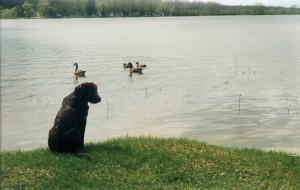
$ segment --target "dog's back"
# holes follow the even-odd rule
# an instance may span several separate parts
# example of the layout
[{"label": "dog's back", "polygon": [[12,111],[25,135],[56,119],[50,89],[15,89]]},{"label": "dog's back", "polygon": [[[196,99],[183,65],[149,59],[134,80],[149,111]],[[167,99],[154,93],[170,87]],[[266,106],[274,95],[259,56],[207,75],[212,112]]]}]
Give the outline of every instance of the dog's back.
[{"label": "dog's back", "polygon": [[79,103],[73,91],[71,94],[64,98],[62,106],[56,116],[53,127],[51,128],[49,132],[48,145],[51,150],[57,152],[75,152],[83,147],[83,137],[85,129],[86,121],[87,116],[89,107],[85,104],[81,104]]},{"label": "dog's back", "polygon": [[84,146],[84,137],[86,124],[86,120],[88,113],[89,107],[87,102],[96,103],[101,102],[101,98],[98,94],[97,90],[97,86],[93,83],[83,83],[78,85],[73,92],[63,99],[62,106],[56,116],[53,127],[49,131],[48,145],[50,150],[56,152],[69,152],[74,153],[83,148]]}]

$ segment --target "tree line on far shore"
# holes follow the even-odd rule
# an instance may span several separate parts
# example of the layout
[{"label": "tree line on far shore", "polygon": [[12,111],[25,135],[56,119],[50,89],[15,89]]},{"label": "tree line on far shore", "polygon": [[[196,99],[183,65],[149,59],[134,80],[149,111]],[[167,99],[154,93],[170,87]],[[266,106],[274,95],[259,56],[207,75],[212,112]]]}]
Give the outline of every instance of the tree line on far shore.
[{"label": "tree line on far shore", "polygon": [[140,16],[193,16],[216,15],[264,15],[287,14],[300,14],[300,9],[295,4],[289,8],[264,6],[263,4],[257,4],[250,6],[229,6],[214,2],[191,2],[183,0],[0,0],[1,18],[51,18],[74,17],[112,17],[117,16],[121,17]]}]

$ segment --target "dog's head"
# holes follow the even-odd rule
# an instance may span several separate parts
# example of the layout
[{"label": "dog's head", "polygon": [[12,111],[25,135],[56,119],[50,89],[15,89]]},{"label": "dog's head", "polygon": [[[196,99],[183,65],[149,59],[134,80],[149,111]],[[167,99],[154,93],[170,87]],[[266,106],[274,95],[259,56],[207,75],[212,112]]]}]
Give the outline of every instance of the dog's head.
[{"label": "dog's head", "polygon": [[75,90],[76,96],[83,100],[84,100],[91,103],[96,103],[101,102],[101,98],[98,93],[96,84],[95,84],[91,82],[85,82],[75,87]]}]

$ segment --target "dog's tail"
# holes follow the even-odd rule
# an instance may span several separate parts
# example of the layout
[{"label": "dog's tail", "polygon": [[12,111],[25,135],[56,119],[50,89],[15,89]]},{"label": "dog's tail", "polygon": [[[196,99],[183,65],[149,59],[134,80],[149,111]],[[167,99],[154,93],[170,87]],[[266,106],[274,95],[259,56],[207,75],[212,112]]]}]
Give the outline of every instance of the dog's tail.
[{"label": "dog's tail", "polygon": [[80,157],[86,158],[88,160],[92,160],[93,159],[91,155],[90,154],[82,153],[76,153],[75,156]]}]

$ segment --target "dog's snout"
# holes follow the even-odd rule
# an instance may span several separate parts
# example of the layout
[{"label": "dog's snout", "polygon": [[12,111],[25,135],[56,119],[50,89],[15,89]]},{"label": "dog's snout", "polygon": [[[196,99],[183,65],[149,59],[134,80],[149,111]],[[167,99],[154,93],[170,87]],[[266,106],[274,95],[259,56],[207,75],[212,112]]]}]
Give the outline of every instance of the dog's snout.
[{"label": "dog's snout", "polygon": [[101,102],[101,97],[98,95],[96,96],[89,102],[93,103],[97,103]]}]

